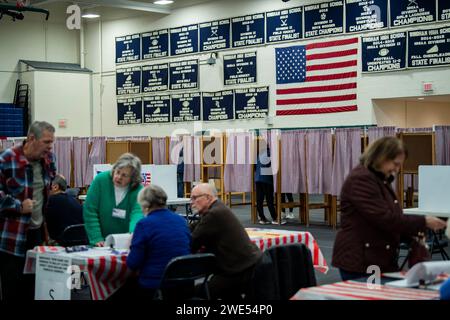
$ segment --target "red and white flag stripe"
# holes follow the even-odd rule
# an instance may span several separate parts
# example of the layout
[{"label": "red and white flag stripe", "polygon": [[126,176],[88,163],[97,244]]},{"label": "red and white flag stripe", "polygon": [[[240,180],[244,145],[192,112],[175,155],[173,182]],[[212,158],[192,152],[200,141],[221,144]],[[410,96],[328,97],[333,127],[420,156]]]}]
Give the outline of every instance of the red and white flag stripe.
[{"label": "red and white flag stripe", "polygon": [[306,77],[304,82],[291,83],[287,84],[277,84],[276,95],[276,112],[277,116],[308,114],[349,111],[353,111],[357,110],[357,82],[358,38],[349,38],[351,39],[335,40],[318,43],[313,43],[305,45],[306,51]]}]

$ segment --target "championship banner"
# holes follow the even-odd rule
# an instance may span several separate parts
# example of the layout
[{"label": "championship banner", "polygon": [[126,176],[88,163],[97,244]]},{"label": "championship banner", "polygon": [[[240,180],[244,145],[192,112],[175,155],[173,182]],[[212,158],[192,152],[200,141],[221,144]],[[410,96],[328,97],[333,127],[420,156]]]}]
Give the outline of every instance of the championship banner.
[{"label": "championship banner", "polygon": [[257,81],[257,56],[256,52],[247,53],[228,55],[224,55],[223,62],[224,60],[224,85],[233,85],[249,83],[253,83]]},{"label": "championship banner", "polygon": [[198,64],[198,60],[184,60],[186,61],[173,62],[169,64],[170,78],[170,84],[169,86],[170,90],[194,89],[198,88],[198,72],[199,68]]},{"label": "championship banner", "polygon": [[188,54],[198,52],[198,24],[193,24],[195,25],[190,25],[177,28],[170,29],[170,50],[171,56],[174,56],[184,54]]},{"label": "championship banner", "polygon": [[334,1],[332,2],[327,2],[304,6],[305,34],[305,38],[307,38],[344,33],[344,5],[343,1]]},{"label": "championship banner", "polygon": [[169,68],[167,63],[163,63],[165,64],[151,65],[142,67],[142,93],[143,93],[168,90],[168,78]]},{"label": "championship banner", "polygon": [[137,98],[119,99],[118,98],[117,102],[118,125],[142,124],[142,97],[135,97]]},{"label": "championship banner", "polygon": [[200,111],[201,97],[200,93],[186,93],[182,94],[175,94],[171,96],[172,102],[172,122],[198,121],[200,120]]},{"label": "championship banner", "polygon": [[140,34],[133,34],[135,35],[130,35],[122,37],[116,37],[115,42],[116,64],[129,62],[136,61],[140,60],[141,52],[141,47]]},{"label": "championship banner", "polygon": [[272,43],[300,39],[303,37],[302,23],[303,21],[302,10],[302,6],[294,8],[269,12],[266,13],[266,43]]},{"label": "championship banner", "polygon": [[203,92],[202,96],[203,116],[203,121],[229,120],[234,119],[233,107],[234,95],[232,90],[225,90],[227,91],[213,92]]},{"label": "championship banner", "polygon": [[141,67],[134,67],[130,68],[124,68],[116,70],[116,95],[120,95],[139,94],[141,89]]},{"label": "championship banner", "polygon": [[449,20],[450,20],[450,0],[438,0],[438,20],[442,21]]},{"label": "championship banner", "polygon": [[396,33],[376,36],[364,37],[362,39],[362,72],[375,72],[394,71],[404,69],[406,66],[406,41],[407,37],[406,32]]},{"label": "championship banner", "polygon": [[258,88],[236,89],[235,92],[235,119],[247,119],[266,118],[268,113],[269,101],[269,87],[260,87]]},{"label": "championship banner", "polygon": [[414,68],[438,66],[450,65],[450,27],[444,27],[444,28],[415,31],[408,32],[408,68]]},{"label": "championship banner", "polygon": [[390,0],[390,16],[391,20],[390,25],[392,27],[397,27],[410,25],[424,23],[432,22],[436,20],[436,0]]},{"label": "championship banner", "polygon": [[232,47],[240,47],[256,45],[260,45],[265,43],[265,13],[260,13],[258,14],[250,15],[239,17],[233,18],[231,19],[232,25]]},{"label": "championship banner", "polygon": [[160,58],[169,56],[169,33],[167,28],[162,30],[154,31],[141,34],[142,42],[142,59],[149,59]]},{"label": "championship banner", "polygon": [[199,24],[200,30],[200,51],[202,52],[219,50],[226,49],[230,48],[230,40],[231,36],[230,31],[230,19],[221,20],[203,23]]},{"label": "championship banner", "polygon": [[357,32],[386,28],[388,25],[388,0],[346,0],[346,33]]},{"label": "championship banner", "polygon": [[153,96],[144,96],[143,101],[144,123],[166,123],[170,122],[170,95],[155,95]]}]

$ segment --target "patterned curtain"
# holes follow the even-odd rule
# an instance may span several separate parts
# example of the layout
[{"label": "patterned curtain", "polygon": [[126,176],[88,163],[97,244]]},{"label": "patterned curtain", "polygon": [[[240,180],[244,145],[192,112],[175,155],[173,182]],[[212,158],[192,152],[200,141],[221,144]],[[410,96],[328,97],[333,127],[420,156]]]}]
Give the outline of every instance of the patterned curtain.
[{"label": "patterned curtain", "polygon": [[340,128],[335,130],[335,149],[333,161],[332,186],[332,195],[340,195],[342,185],[345,179],[352,169],[358,164],[361,153],[361,136],[363,131],[359,128]]},{"label": "patterned curtain", "polygon": [[435,126],[435,141],[436,147],[435,145],[436,155],[436,165],[450,165],[450,126]]},{"label": "patterned curtain", "polygon": [[65,177],[66,180],[69,186],[70,185],[71,179],[71,166],[72,142],[72,137],[56,137],[54,145],[54,151],[56,156],[56,160],[57,172]]},{"label": "patterned curtain", "polygon": [[330,129],[322,129],[318,130],[308,130],[306,134],[307,166],[307,176],[308,194],[330,194],[331,192],[332,161],[332,134]]},{"label": "patterned curtain", "polygon": [[396,128],[392,126],[387,126],[389,127],[369,127],[367,131],[368,135],[368,142],[369,144],[380,138],[387,136],[395,136],[396,134]]},{"label": "patterned curtain", "polygon": [[287,131],[281,132],[281,193],[306,193],[306,167],[305,144],[306,130],[295,130],[293,131]]},{"label": "patterned curtain", "polygon": [[151,139],[152,143],[152,148],[153,164],[160,165],[167,164],[166,157],[166,138],[164,137],[160,138],[156,137]]},{"label": "patterned curtain", "polygon": [[85,175],[87,171],[88,163],[88,155],[89,137],[73,137],[73,148],[74,170],[74,187],[80,188],[85,186]]},{"label": "patterned curtain", "polygon": [[230,133],[227,137],[227,143],[224,173],[224,188],[225,192],[251,192],[252,162],[252,148],[254,139],[254,135],[251,133]]}]

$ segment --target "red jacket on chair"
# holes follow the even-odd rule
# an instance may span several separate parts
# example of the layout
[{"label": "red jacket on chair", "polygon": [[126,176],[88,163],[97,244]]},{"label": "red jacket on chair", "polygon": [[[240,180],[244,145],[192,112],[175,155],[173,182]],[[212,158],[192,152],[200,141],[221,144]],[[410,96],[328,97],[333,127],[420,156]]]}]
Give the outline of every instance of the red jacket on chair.
[{"label": "red jacket on chair", "polygon": [[413,216],[403,215],[401,207],[391,186],[392,179],[386,179],[382,173],[359,165],[349,175],[344,182],[341,192],[341,228],[338,232],[335,241],[333,252],[332,265],[349,272],[367,272],[367,267],[374,265],[379,266],[381,272],[387,272],[398,271],[398,250],[401,236],[406,237],[415,236],[425,231],[425,218],[421,216]]}]

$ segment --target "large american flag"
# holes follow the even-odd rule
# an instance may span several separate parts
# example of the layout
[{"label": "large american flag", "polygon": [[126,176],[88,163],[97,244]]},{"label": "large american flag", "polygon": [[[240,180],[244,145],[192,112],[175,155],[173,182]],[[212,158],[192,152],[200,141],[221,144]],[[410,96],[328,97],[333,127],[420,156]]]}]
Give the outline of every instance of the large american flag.
[{"label": "large american flag", "polygon": [[357,69],[358,37],[348,39],[338,40],[281,48],[276,48],[276,112],[276,116],[327,113],[357,110],[357,98],[356,94],[357,82]]}]

